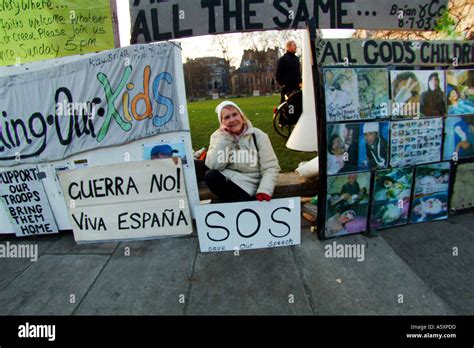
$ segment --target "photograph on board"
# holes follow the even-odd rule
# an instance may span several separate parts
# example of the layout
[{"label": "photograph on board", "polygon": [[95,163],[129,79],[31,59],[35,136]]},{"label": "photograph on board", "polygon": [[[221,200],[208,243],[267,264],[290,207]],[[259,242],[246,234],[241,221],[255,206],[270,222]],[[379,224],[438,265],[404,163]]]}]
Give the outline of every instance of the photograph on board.
[{"label": "photograph on board", "polygon": [[390,159],[390,165],[393,167],[400,167],[440,161],[441,157],[443,122],[443,118],[433,118],[429,119],[414,120],[391,122]]},{"label": "photograph on board", "polygon": [[391,109],[393,117],[409,118],[424,117],[442,116],[446,115],[446,106],[444,89],[445,83],[444,71],[426,70],[408,70],[390,70],[392,108]]},{"label": "photograph on board", "polygon": [[359,104],[360,110],[360,119],[376,119],[387,118],[389,115],[389,99],[388,76],[387,68],[359,68],[356,69],[358,81]]},{"label": "photograph on board", "polygon": [[406,224],[408,220],[413,178],[413,167],[399,168],[377,171],[375,175],[375,179],[373,195],[373,204],[371,216],[371,228],[378,229]]},{"label": "photograph on board", "polygon": [[448,216],[448,195],[450,175],[450,162],[439,163],[426,165],[416,167],[415,172],[415,185],[413,202],[410,221],[414,223],[446,219]]},{"label": "photograph on board", "polygon": [[359,109],[358,86],[357,74],[355,69],[335,68],[324,69],[324,74],[325,96],[327,121],[330,122],[350,120],[359,119]]},{"label": "photograph on board", "polygon": [[150,160],[167,158],[180,157],[182,161],[183,166],[187,165],[187,159],[185,150],[185,146],[183,142],[178,142],[174,143],[158,143],[156,144],[143,146],[143,160]]},{"label": "photograph on board", "polygon": [[474,185],[472,185],[472,181],[474,177],[474,163],[464,163],[456,166],[456,171],[452,194],[451,199],[450,209],[454,211],[458,211],[474,207]]},{"label": "photograph on board", "polygon": [[389,103],[388,86],[388,77],[387,70],[383,68],[326,68],[324,72],[325,94],[327,121],[331,122],[361,119],[371,119],[384,118],[388,117],[388,107]]},{"label": "photograph on board", "polygon": [[446,75],[446,80],[447,86],[446,90],[447,102],[447,112],[448,116],[455,115],[461,115],[474,114],[474,70],[461,69],[459,70],[447,70]]},{"label": "photograph on board", "polygon": [[327,187],[328,196],[327,197],[327,207],[325,237],[332,237],[363,232],[367,230],[367,224],[370,189],[370,172],[354,173],[346,175],[333,176],[328,178]]},{"label": "photograph on board", "polygon": [[474,115],[470,116],[453,116],[445,119],[445,132],[443,156],[443,160],[452,160],[456,161],[461,158],[474,157]]},{"label": "photograph on board", "polygon": [[364,123],[354,123],[336,124],[328,125],[327,131],[328,139],[328,149],[327,174],[331,175],[348,172],[381,169],[388,167],[388,150],[389,128],[389,122],[366,122]]}]

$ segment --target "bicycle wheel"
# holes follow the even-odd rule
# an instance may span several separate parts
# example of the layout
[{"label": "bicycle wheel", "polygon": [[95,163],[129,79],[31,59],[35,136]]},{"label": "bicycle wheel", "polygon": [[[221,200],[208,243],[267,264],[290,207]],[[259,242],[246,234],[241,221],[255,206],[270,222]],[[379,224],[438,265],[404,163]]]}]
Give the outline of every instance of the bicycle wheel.
[{"label": "bicycle wheel", "polygon": [[274,113],[273,118],[273,126],[277,134],[285,138],[289,138],[294,126],[292,125],[288,125],[287,118],[285,112],[285,107],[281,107]]}]

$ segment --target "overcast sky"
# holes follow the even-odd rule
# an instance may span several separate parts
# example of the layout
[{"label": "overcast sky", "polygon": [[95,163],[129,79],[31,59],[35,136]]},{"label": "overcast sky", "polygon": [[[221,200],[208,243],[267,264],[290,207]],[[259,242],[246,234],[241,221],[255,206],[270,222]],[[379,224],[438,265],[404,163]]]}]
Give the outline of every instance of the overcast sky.
[{"label": "overcast sky", "polygon": [[[177,40],[175,40],[181,42],[183,53],[183,60],[190,58],[194,58],[208,56],[222,56],[222,52],[213,44],[213,35],[207,35],[205,36],[198,36],[190,38]],[[117,0],[117,6],[121,47],[128,46],[130,41],[130,25],[129,0]],[[236,66],[239,67],[242,54],[245,47],[241,46],[240,41],[242,34],[238,33],[234,33],[232,34],[226,34],[227,38],[230,43],[231,50],[230,54],[234,57]],[[344,38],[351,37],[353,30],[323,30],[323,36],[326,38]]]}]

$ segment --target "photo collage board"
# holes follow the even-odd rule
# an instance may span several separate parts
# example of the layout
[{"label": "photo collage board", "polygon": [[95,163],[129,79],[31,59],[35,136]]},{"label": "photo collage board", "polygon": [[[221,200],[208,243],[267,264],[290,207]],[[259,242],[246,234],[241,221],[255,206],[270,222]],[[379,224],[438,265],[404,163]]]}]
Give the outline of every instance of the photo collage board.
[{"label": "photo collage board", "polygon": [[320,237],[329,238],[377,230],[400,225],[447,219],[448,213],[450,183],[454,180],[452,164],[474,160],[474,69],[436,69],[432,68],[412,69],[405,67],[337,67],[322,67],[325,115],[322,125],[326,132],[325,154],[327,159],[325,169],[326,198],[324,202],[325,222]]}]

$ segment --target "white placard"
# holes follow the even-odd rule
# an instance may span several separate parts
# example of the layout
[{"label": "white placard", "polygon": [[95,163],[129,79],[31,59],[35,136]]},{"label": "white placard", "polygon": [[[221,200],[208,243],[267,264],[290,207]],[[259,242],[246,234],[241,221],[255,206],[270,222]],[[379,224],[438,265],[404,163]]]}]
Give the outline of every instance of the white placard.
[{"label": "white placard", "polygon": [[65,199],[68,206],[76,242],[146,239],[168,236],[186,235],[192,233],[192,225],[189,206],[187,198],[182,166],[180,158],[169,158],[138,162],[133,162],[68,171],[58,173]]},{"label": "white placard", "polygon": [[269,202],[246,202],[219,204],[211,204],[196,206],[195,209],[199,240],[201,252],[233,251],[240,250],[279,247],[284,246],[299,245],[301,240],[301,228],[300,197],[274,199]]},{"label": "white placard", "polygon": [[181,107],[185,104],[185,98],[180,48],[172,43],[137,45],[111,50],[56,66],[52,65],[35,71],[0,76],[0,93],[1,99],[0,116],[0,166],[17,166],[20,159],[22,164],[35,164],[57,161],[85,151],[121,145],[154,135],[189,130],[186,111]]},{"label": "white placard", "polygon": [[0,206],[3,206],[13,228],[13,231],[7,232],[15,232],[17,237],[23,237],[48,234],[57,233],[58,229],[43,186],[40,177],[44,176],[43,172],[41,176],[36,167],[31,167],[8,171],[0,171]]}]

